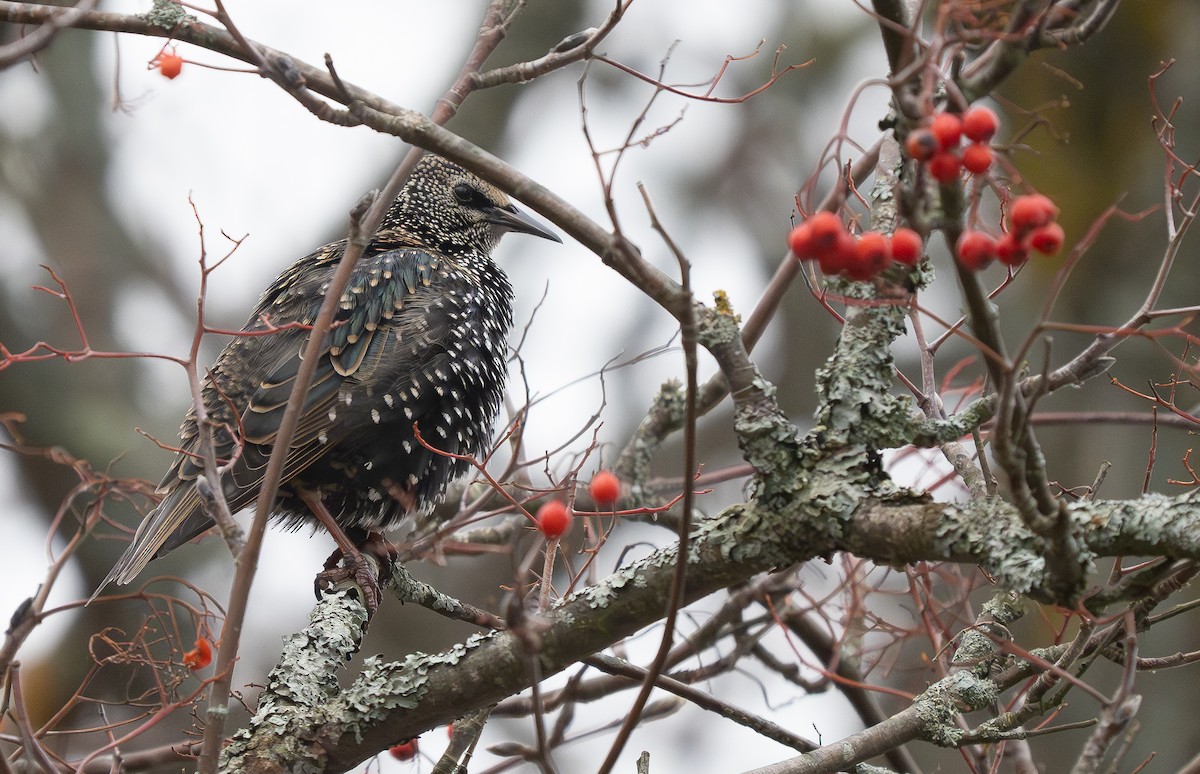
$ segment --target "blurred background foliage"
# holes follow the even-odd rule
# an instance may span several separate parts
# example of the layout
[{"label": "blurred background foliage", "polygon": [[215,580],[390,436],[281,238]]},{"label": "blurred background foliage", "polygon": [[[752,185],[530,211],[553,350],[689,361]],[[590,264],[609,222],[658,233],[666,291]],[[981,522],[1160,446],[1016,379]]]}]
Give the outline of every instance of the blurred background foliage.
[{"label": "blurred background foliage", "polygon": [[[346,212],[360,193],[380,184],[404,148],[366,132],[321,126],[263,80],[188,66],[173,83],[142,67],[160,43],[68,30],[35,60],[0,73],[0,343],[17,352],[42,339],[69,348],[78,341],[64,303],[30,287],[49,283],[43,263],[68,282],[94,349],[185,353],[195,315],[198,239],[186,195],[194,189],[211,259],[226,252],[219,231],[252,235],[210,284],[212,324],[236,328],[268,279],[293,258],[344,232]],[[867,14],[850,2],[736,3],[650,0],[637,4],[603,50],[631,67],[653,74],[674,42],[666,80],[691,84],[712,76],[727,54],[743,55],[764,39],[763,54],[732,67],[719,91],[725,97],[753,90],[768,77],[772,49],[783,43],[782,63],[813,62],[742,105],[712,105],[660,97],[646,126],[682,122],[624,160],[616,183],[623,224],[655,262],[672,271],[672,259],[649,229],[633,184],[644,180],[664,220],[693,262],[698,296],[729,289],[735,308],[746,314],[783,255],[794,202],[857,83],[885,74],[878,33]],[[1170,57],[1179,61],[1157,84],[1162,105],[1183,98],[1175,119],[1183,158],[1196,157],[1200,8],[1187,0],[1124,4],[1111,26],[1082,48],[1037,54],[995,95],[1005,121],[1002,138],[1021,136],[1012,158],[1029,183],[1059,202],[1070,245],[1112,204],[1136,213],[1163,204],[1162,156],[1154,138],[1148,78]],[[178,367],[141,359],[24,363],[0,372],[0,411],[25,414],[21,440],[30,447],[57,447],[120,475],[158,480],[168,456],[132,431],[136,427],[169,442],[190,398]],[[407,106],[428,111],[469,45],[485,3],[448,10],[358,3],[229,4],[249,36],[281,49],[305,40],[304,59],[316,63],[324,46],[337,47],[341,74]],[[524,244],[501,253],[520,295],[519,321],[535,318],[523,353],[530,389],[541,396],[597,370],[613,357],[628,357],[671,342],[669,320],[578,248],[536,252]],[[449,128],[506,158],[603,220],[599,186],[580,132],[578,67],[526,86],[497,88],[471,97]],[[1101,495],[1124,498],[1142,491],[1150,448],[1158,443],[1150,489],[1172,491],[1167,478],[1188,478],[1180,462],[1193,440],[1190,433],[1093,422],[1040,428],[1052,478],[1069,488],[1089,485],[1104,460],[1114,463]],[[1092,325],[1118,325],[1136,309],[1166,247],[1162,210],[1135,221],[1113,219],[1077,268],[1055,308],[1054,320]],[[0,545],[11,606],[29,594],[43,570],[39,540],[76,480],[70,470],[39,455],[4,454],[0,466],[7,521],[22,521]],[[797,282],[755,355],[765,374],[781,388],[783,406],[805,427],[814,407],[813,373],[830,350],[837,327]],[[38,652],[24,654],[26,687],[41,721],[57,708],[87,668],[86,638],[103,626],[136,627],[139,609],[105,605],[87,608]],[[1172,771],[1200,747],[1195,723],[1180,724],[1198,687],[1196,669],[1140,677],[1142,729],[1128,762],[1158,752],[1148,771]],[[247,681],[269,667],[280,635],[299,626],[310,592],[306,581],[327,551],[326,540],[275,534],[268,540],[306,570],[291,580],[262,581],[258,638],[245,647],[241,669]],[[534,59],[567,34],[598,23],[611,3],[531,0],[491,65]],[[606,376],[602,440],[619,445],[638,423],[660,381],[682,370],[674,352]],[[585,84],[589,126],[615,146],[651,93],[648,85],[593,63]],[[385,604],[363,650],[391,655],[446,647],[469,631],[419,611]],[[490,606],[512,572],[509,558],[457,560],[418,572],[449,593]],[[1058,266],[1054,261],[1032,263],[1000,300],[1011,341],[1022,341]],[[1118,349],[1112,377],[1136,389],[1167,381],[1176,368],[1156,345],[1134,340]],[[1148,411],[1148,406],[1101,379],[1043,402],[1045,411]],[[532,437],[548,448],[598,402],[594,377],[583,400],[576,391],[530,420]],[[214,540],[161,561],[153,571],[216,580],[228,573],[224,547]],[[112,540],[95,540],[78,555],[78,578],[61,601],[90,593],[121,548]],[[720,409],[701,426],[701,458],[710,469],[738,460]],[[869,88],[847,122],[851,136],[869,146],[886,109],[886,91]],[[1187,244],[1167,293],[1166,306],[1195,304],[1198,250]],[[1146,640],[1158,655],[1195,647],[1183,619]],[[953,318],[957,293],[942,251],[939,285],[926,303]],[[1088,337],[1056,333],[1048,358],[1059,365]],[[902,669],[875,679],[918,690],[930,675]],[[956,769],[957,754],[920,747],[917,758]],[[388,42],[410,28],[430,41],[423,49]],[[963,343],[943,353],[942,372],[971,350]],[[740,494],[733,488],[701,502],[713,511]],[[1087,732],[1077,731],[1059,747],[1069,761]],[[1055,722],[1087,717],[1093,708],[1079,703]],[[133,525],[137,514],[113,507],[110,517]],[[802,713],[817,722],[818,696],[805,702]],[[1030,624],[1045,639],[1054,628],[1052,619]],[[914,369],[913,350],[897,350],[903,368]],[[214,56],[180,49],[183,56],[214,63]],[[675,450],[668,450],[661,471],[674,472]],[[207,363],[222,341],[213,336],[202,359]],[[20,30],[0,27],[0,40],[11,41]],[[1034,348],[1030,368],[1039,369],[1044,350]],[[218,209],[228,198],[237,215]]]}]

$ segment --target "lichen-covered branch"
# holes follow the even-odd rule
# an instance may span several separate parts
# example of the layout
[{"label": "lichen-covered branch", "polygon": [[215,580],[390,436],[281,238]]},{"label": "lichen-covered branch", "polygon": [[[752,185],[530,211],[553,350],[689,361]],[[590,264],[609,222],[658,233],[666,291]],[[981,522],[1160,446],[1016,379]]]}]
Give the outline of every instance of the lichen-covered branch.
[{"label": "lichen-covered branch", "polygon": [[[324,772],[318,751],[327,727],[337,729],[339,722],[336,713],[340,684],[331,678],[358,649],[362,631],[367,619],[365,608],[347,591],[323,596],[310,615],[310,625],[299,633],[287,638],[277,666],[272,670],[251,723],[260,733],[239,732],[223,753],[220,767],[222,772],[242,772],[255,769],[257,761],[286,761],[279,770],[298,772]],[[314,730],[309,735],[294,735],[287,732],[298,725]]]},{"label": "lichen-covered branch", "polygon": [[[313,771],[332,771],[352,765],[390,744],[516,693],[533,683],[617,642],[661,617],[676,554],[670,545],[564,601],[535,623],[536,648],[531,651],[529,637],[506,631],[477,636],[440,655],[415,654],[400,663],[371,660],[349,690],[328,692],[329,675],[290,654],[298,647],[334,650],[316,662],[332,668],[352,649],[362,619],[343,613],[320,612],[306,632],[289,642],[289,653],[280,663],[251,729],[231,747],[229,760],[249,765],[292,760],[298,748],[312,753]],[[765,570],[845,549],[885,564],[946,560],[983,566],[1002,587],[1050,599],[1042,539],[1031,532],[1011,505],[995,497],[966,504],[869,500],[862,482],[846,478],[840,464],[855,465],[858,457],[829,454],[812,470],[796,467],[794,498],[786,512],[768,510],[760,498],[737,505],[698,525],[689,549],[688,603]],[[1087,567],[1095,556],[1142,554],[1200,558],[1200,505],[1190,496],[1171,498],[1153,495],[1133,500],[1077,503],[1067,511],[1086,539],[1079,561]],[[980,680],[965,686],[966,676],[956,675],[937,689],[961,698],[983,688]],[[912,708],[888,720],[885,727],[911,729],[919,716],[928,728],[929,718]],[[952,707],[949,697],[933,692],[913,706]],[[357,604],[339,597],[336,606]]]},{"label": "lichen-covered branch", "polygon": [[[343,771],[396,741],[412,737],[433,726],[523,690],[538,676],[550,676],[661,618],[676,557],[674,547],[667,547],[564,601],[538,621],[528,624],[524,636],[509,630],[479,635],[442,654],[413,654],[400,663],[369,659],[353,684],[338,690],[328,671],[318,674],[289,653],[276,669],[251,727],[236,738],[228,753],[226,770],[283,771]],[[764,516],[749,503],[699,525],[689,549],[689,576],[684,601],[688,603],[787,560],[776,534],[763,529]],[[330,668],[353,649],[343,644],[358,631],[362,620],[314,614],[314,625],[299,636],[312,648],[324,652],[318,660]],[[807,542],[802,530],[790,530],[794,551]],[[298,760],[309,761],[312,768],[296,768]],[[315,697],[316,701],[297,701],[295,697]],[[308,716],[295,710],[307,705]],[[811,546],[801,554],[816,553]]]},{"label": "lichen-covered branch", "polygon": [[[919,561],[947,560],[981,565],[1005,588],[1028,593],[1042,599],[1056,601],[1044,557],[1045,541],[1030,530],[1011,504],[1000,498],[987,498],[966,504],[918,503],[891,505],[881,502],[865,504],[849,522],[841,548],[883,564],[898,565]],[[1094,558],[1103,556],[1140,555],[1200,558],[1200,503],[1189,495],[1173,497],[1151,494],[1133,500],[1078,502],[1065,509],[1067,516],[1083,539],[1076,560],[1083,569],[1089,569]]]}]

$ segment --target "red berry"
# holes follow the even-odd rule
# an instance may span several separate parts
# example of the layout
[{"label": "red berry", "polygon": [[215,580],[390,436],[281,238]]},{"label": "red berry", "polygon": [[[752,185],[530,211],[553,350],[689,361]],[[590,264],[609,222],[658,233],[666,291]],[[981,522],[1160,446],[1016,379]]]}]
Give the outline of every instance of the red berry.
[{"label": "red berry", "polygon": [[1017,237],[1015,233],[1010,231],[997,241],[996,246],[997,257],[1000,262],[1011,267],[1017,267],[1025,263],[1028,258],[1028,249]]},{"label": "red berry", "polygon": [[601,470],[595,475],[589,484],[589,493],[596,506],[603,508],[610,508],[619,500],[621,492],[621,483],[617,476],[610,472]]},{"label": "red berry", "polygon": [[910,132],[906,140],[906,149],[909,155],[916,160],[922,162],[930,160],[939,149],[938,141],[930,130],[926,128],[919,128]]},{"label": "red berry", "polygon": [[952,113],[942,112],[935,115],[930,125],[930,129],[937,141],[942,151],[949,150],[957,147],[961,139],[963,129],[960,117]]},{"label": "red berry", "polygon": [[873,231],[863,232],[856,242],[855,258],[847,269],[848,274],[852,279],[860,281],[867,280],[875,276],[885,269],[891,262],[891,249],[887,238],[882,234]]},{"label": "red berry", "polygon": [[975,106],[966,111],[962,118],[962,130],[968,139],[980,143],[986,143],[996,134],[999,124],[998,118],[994,111],[985,106]]},{"label": "red berry", "polygon": [[924,247],[920,235],[912,229],[902,227],[895,230],[891,238],[891,248],[893,261],[909,266],[915,266],[920,260],[924,253]]},{"label": "red berry", "polygon": [[195,639],[195,647],[182,655],[182,663],[192,671],[197,671],[206,667],[211,663],[213,655],[211,642],[202,637]]},{"label": "red berry", "polygon": [[803,260],[814,257],[811,226],[807,223],[802,223],[791,231],[788,236],[788,244],[791,251],[796,257]]},{"label": "red berry", "polygon": [[984,143],[978,142],[968,145],[962,152],[962,166],[973,174],[980,175],[987,172],[993,161],[993,154],[990,146]]},{"label": "red berry", "polygon": [[1065,238],[1063,227],[1054,221],[1033,230],[1029,238],[1029,245],[1035,250],[1047,256],[1054,255],[1062,248]]},{"label": "red berry", "polygon": [[1049,197],[1041,194],[1032,194],[1017,197],[1012,203],[1009,215],[1011,228],[1019,234],[1023,234],[1031,230],[1048,224],[1054,221],[1058,213],[1058,208]]},{"label": "red berry", "polygon": [[404,742],[394,745],[389,748],[389,752],[396,760],[407,761],[413,759],[416,755],[418,751],[418,740],[414,738]]},{"label": "red berry", "polygon": [[807,224],[810,232],[812,253],[819,257],[836,249],[840,235],[845,234],[845,228],[840,218],[832,212],[826,211],[820,211],[815,213],[808,219]]},{"label": "red berry", "polygon": [[548,500],[538,510],[536,516],[538,528],[547,539],[555,539],[561,537],[567,530],[570,525],[570,518],[565,504],[557,500]]},{"label": "red berry", "polygon": [[169,79],[173,79],[180,74],[183,63],[183,59],[174,53],[162,53],[157,57],[156,62],[161,74]]},{"label": "red berry", "polygon": [[828,276],[833,276],[846,271],[853,265],[857,257],[857,243],[854,237],[844,230],[838,234],[833,248],[820,254],[818,258],[822,273]]},{"label": "red berry", "polygon": [[997,249],[995,240],[985,233],[977,231],[964,231],[957,242],[956,251],[959,263],[966,269],[978,271],[986,267],[997,255]]},{"label": "red berry", "polygon": [[935,155],[929,163],[930,174],[941,183],[945,184],[950,183],[958,178],[961,167],[961,162],[957,154],[951,151],[942,151]]}]

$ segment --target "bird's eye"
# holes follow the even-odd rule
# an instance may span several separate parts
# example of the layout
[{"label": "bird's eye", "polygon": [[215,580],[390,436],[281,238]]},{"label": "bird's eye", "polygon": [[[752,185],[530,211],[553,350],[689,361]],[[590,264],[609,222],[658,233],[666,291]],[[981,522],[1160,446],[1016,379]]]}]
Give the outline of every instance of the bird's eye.
[{"label": "bird's eye", "polygon": [[479,208],[485,207],[488,203],[484,194],[480,191],[467,183],[459,183],[454,185],[452,191],[457,201],[462,204]]}]

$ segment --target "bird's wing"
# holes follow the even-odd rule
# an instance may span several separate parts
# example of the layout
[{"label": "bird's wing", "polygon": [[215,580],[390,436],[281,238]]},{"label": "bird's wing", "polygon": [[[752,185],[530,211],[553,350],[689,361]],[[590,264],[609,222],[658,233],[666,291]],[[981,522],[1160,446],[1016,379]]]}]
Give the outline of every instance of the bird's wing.
[{"label": "bird's wing", "polygon": [[[425,251],[414,249],[387,251],[358,264],[342,296],[309,388],[289,454],[295,454],[315,443],[318,457],[321,445],[331,446],[353,427],[348,422],[338,419],[338,402],[352,397],[339,394],[346,381],[355,381],[374,366],[374,358],[368,358],[368,353],[380,354],[385,343],[383,337],[397,334],[397,327],[386,325],[421,289],[429,286],[437,272],[439,260]],[[297,349],[281,358],[254,390],[242,418],[243,437],[248,444],[273,445],[301,363],[301,353]],[[293,475],[312,460],[306,458],[303,465],[286,467]]]},{"label": "bird's wing", "polygon": [[[358,415],[365,424],[367,411],[355,410],[343,401],[367,400],[368,396],[356,396],[361,379],[376,367],[389,336],[398,336],[401,327],[385,324],[434,281],[440,261],[421,249],[396,249],[365,257],[359,261],[341,298],[306,394],[282,470],[281,482],[290,480],[358,429],[352,418]],[[288,344],[274,360],[261,362],[246,377],[247,383],[238,386],[245,402],[240,408],[241,453],[222,485],[233,511],[249,504],[256,497],[288,403],[294,391],[307,338],[292,330],[284,341]],[[285,295],[272,298],[270,305],[279,309],[302,303],[307,309],[300,322],[311,325],[323,298],[328,271],[326,267],[312,275],[293,275]],[[189,499],[178,506],[190,510],[199,505]],[[223,456],[233,456],[230,447]],[[276,351],[265,342],[264,349]]]},{"label": "bird's wing", "polygon": [[[270,313],[271,324],[281,326],[293,321],[311,325],[323,297],[330,262],[337,257],[331,246],[290,267],[273,286],[273,292],[264,298],[246,331],[256,334],[228,344],[219,362],[221,389],[216,389],[211,376],[205,390],[209,413],[221,416],[227,402],[242,402],[239,431],[245,443],[222,484],[229,506],[234,512],[251,503],[257,495],[288,400],[292,396],[307,336],[292,328],[264,335],[259,318]],[[301,410],[301,415],[283,467],[281,482],[292,479],[354,430],[348,423],[337,421],[336,408],[341,386],[375,364],[369,355],[382,327],[385,335],[395,335],[384,325],[416,294],[431,283],[438,270],[438,259],[419,249],[395,249],[360,260],[341,299]],[[194,420],[184,424],[183,450],[159,487],[167,495],[159,506],[144,519],[125,554],[118,561],[101,589],[111,581],[128,584],[152,560],[205,531],[213,524],[205,514],[194,482],[201,469],[197,456],[198,438]],[[230,458],[238,446],[231,439],[217,438],[217,457]],[[287,344],[284,355],[263,361],[262,354],[275,350],[270,339],[280,335]],[[249,361],[249,372],[243,376],[221,361],[240,357]],[[292,308],[292,315],[278,313]]]},{"label": "bird's wing", "polygon": [[429,286],[437,272],[441,261],[430,253],[416,249],[399,249],[383,253],[365,265],[361,263],[342,295],[329,338],[330,361],[337,372],[343,376],[353,375],[362,364],[378,327],[385,321],[391,319],[420,288]]}]

